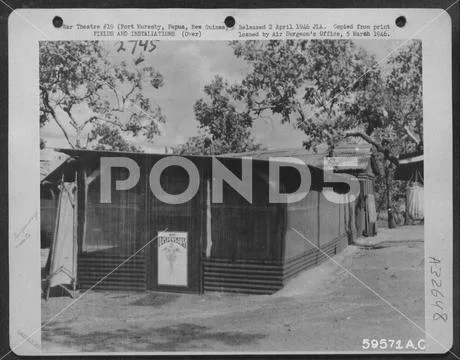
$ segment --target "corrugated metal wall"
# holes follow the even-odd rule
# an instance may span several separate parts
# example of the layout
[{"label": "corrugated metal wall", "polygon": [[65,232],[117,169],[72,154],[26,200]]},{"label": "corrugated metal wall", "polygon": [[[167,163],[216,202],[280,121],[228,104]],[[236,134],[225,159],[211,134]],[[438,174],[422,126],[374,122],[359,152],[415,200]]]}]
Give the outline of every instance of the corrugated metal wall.
[{"label": "corrugated metal wall", "polygon": [[[319,218],[318,213],[319,197],[319,193],[315,191],[310,191],[304,199],[295,203],[289,204],[287,208],[287,224],[285,238],[285,244],[284,259],[287,260],[297,256],[318,246],[318,241],[319,229],[318,222]],[[299,236],[297,231],[301,233],[303,237]]]},{"label": "corrugated metal wall", "polygon": [[293,226],[288,226],[285,242],[285,260],[283,266],[283,284],[304,270],[319,264],[330,256],[334,255],[342,250],[346,247],[348,242],[347,235],[347,226],[348,220],[346,210],[347,204],[343,203],[334,203],[325,198],[323,193],[315,191],[310,191],[307,197],[299,203],[290,204],[288,208],[288,224]]},{"label": "corrugated metal wall", "polygon": [[[220,258],[214,257],[219,252],[213,252],[212,258],[204,260],[204,290],[270,294],[280,289],[290,279],[305,269],[319,264],[323,261],[344,249],[348,245],[347,228],[350,220],[349,215],[348,204],[330,202],[321,192],[311,191],[301,201],[285,205],[278,205],[274,208],[279,217],[272,215],[272,223],[268,222],[265,228],[271,227],[284,230],[274,241],[282,246],[280,258],[277,253],[273,253],[271,258],[265,254],[264,261],[255,257],[245,260],[244,257],[231,258],[222,253]],[[258,231],[258,227],[248,225],[257,223],[258,209],[247,206],[244,211],[236,209],[235,220],[239,213],[248,224],[247,229],[243,228],[239,230],[240,222],[231,221],[227,227],[220,218],[216,218],[213,210],[213,228],[224,226],[222,233],[226,236],[218,237],[221,232],[213,232],[213,247],[224,241],[228,246],[230,239],[234,239],[234,244],[246,238],[247,232],[251,234],[247,241],[258,235],[264,235],[264,230]],[[243,233],[238,238],[239,231]]]},{"label": "corrugated metal wall", "polygon": [[91,288],[97,290],[130,290],[141,291],[146,290],[146,275],[147,277],[145,257],[143,253],[126,261],[127,257],[111,253],[97,252],[91,253],[84,253],[79,256],[78,263],[78,282],[80,290],[86,290]]},{"label": "corrugated metal wall", "polygon": [[[132,189],[127,191],[112,191],[112,204],[100,204],[99,180],[88,187],[86,236],[79,262],[79,283],[82,288],[88,288],[100,277],[105,275],[116,262],[132,254],[165,227],[170,231],[187,231],[190,237],[191,253],[190,262],[191,286],[189,291],[230,291],[248,293],[271,293],[279,289],[291,278],[306,268],[313,266],[342,250],[347,244],[348,214],[347,205],[330,203],[318,189],[312,190],[300,202],[289,204],[270,204],[268,200],[268,184],[263,175],[268,169],[268,162],[254,162],[253,193],[253,203],[249,204],[240,194],[224,183],[224,204],[213,203],[211,207],[211,234],[212,244],[209,258],[205,256],[206,242],[206,200],[207,192],[203,180],[198,194],[191,203],[179,205],[169,205],[158,201],[151,192],[148,183],[148,174],[153,164],[160,156],[151,158],[139,155],[138,161],[142,170],[140,182]],[[108,289],[160,289],[155,282],[156,245],[135,257],[130,264],[126,264],[103,286]],[[177,191],[183,177],[172,174],[162,185],[169,192]],[[208,163],[195,160],[203,179],[207,179]],[[127,178],[123,169],[113,169],[113,180]],[[87,164],[88,169],[98,168],[97,163]],[[240,160],[233,160],[232,164],[238,164]]]},{"label": "corrugated metal wall", "polygon": [[[96,281],[108,273],[148,243],[144,250],[137,254],[101,283],[97,285],[97,289],[112,289],[139,290],[152,289],[166,291],[202,292],[201,256],[203,236],[205,200],[202,185],[194,198],[186,203],[175,205],[164,203],[156,198],[150,189],[149,178],[151,168],[162,156],[147,156],[143,154],[130,154],[140,167],[141,173],[138,183],[130,190],[116,191],[115,181],[128,178],[129,174],[125,168],[112,168],[111,203],[101,203],[101,183],[99,174],[88,186],[86,208],[86,222],[79,260],[79,287],[88,288],[94,285]],[[188,286],[182,287],[158,284],[157,253],[158,244],[155,240],[159,231],[173,232],[184,231],[188,233]],[[188,185],[188,176],[183,169],[177,166],[169,166],[162,174],[160,181],[163,189],[170,194],[182,193]],[[93,156],[82,160],[89,179],[94,170],[99,169],[99,158]],[[199,164],[200,160],[196,160],[198,170],[203,171],[204,167]]]},{"label": "corrugated metal wall", "polygon": [[[268,164],[263,162],[254,162],[253,169],[252,203],[250,203],[235,190],[224,182],[223,187],[223,203],[211,203],[212,239],[211,257],[215,259],[238,260],[281,260],[283,248],[281,240],[284,236],[286,216],[286,205],[269,203],[268,194],[268,183],[263,176],[268,170]],[[234,159],[223,163],[237,175],[240,167],[241,159]]]}]

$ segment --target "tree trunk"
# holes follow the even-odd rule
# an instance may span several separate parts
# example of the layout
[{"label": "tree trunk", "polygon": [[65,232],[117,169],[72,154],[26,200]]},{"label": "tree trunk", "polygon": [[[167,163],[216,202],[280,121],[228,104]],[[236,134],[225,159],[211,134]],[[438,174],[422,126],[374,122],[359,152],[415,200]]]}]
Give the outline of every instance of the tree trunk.
[{"label": "tree trunk", "polygon": [[75,146],[78,150],[79,149],[81,148],[81,144],[80,140],[82,132],[82,129],[81,128],[77,128],[76,131],[76,139]]},{"label": "tree trunk", "polygon": [[391,197],[391,163],[388,162],[386,167],[385,168],[385,178],[387,203],[388,219],[388,226],[391,230],[391,228],[395,228],[396,226],[393,214],[392,204]]}]

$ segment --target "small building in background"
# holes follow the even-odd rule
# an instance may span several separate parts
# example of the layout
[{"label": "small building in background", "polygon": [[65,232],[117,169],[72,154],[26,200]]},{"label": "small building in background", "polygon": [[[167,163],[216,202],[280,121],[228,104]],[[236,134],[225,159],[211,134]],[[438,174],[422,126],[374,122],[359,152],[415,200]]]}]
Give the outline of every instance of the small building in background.
[{"label": "small building in background", "polygon": [[400,155],[399,160],[399,164],[396,170],[395,175],[395,180],[400,180],[404,181],[424,183],[424,157],[423,153],[419,152],[415,153]]}]

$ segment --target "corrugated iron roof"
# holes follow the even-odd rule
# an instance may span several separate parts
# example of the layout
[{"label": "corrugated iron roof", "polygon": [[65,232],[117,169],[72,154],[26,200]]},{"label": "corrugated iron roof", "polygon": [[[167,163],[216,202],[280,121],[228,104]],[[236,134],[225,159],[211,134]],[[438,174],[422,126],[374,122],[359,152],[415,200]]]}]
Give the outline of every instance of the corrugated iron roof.
[{"label": "corrugated iron roof", "polygon": [[418,179],[423,179],[424,175],[424,156],[422,152],[417,154],[412,154],[401,156],[400,155],[399,164],[396,170],[395,177],[396,180],[403,180],[408,181]]},{"label": "corrugated iron roof", "polygon": [[[301,160],[306,164],[318,168],[323,169],[325,165],[325,158],[329,155],[325,152],[317,153],[301,148],[291,148],[287,149],[281,149],[265,150],[237,153],[231,153],[216,155],[216,157],[234,159],[245,157],[250,157],[254,160],[267,161],[271,158],[296,158]],[[333,168],[337,170],[364,171],[368,170],[371,154],[371,146],[367,144],[344,144],[337,147],[334,152],[334,157],[355,157],[357,161],[336,162],[339,164]],[[107,151],[98,151],[83,149],[56,149],[71,156],[78,156],[84,154],[88,155],[93,153],[101,155],[104,154],[122,154],[142,156],[158,156],[162,157],[173,156],[179,156],[176,154],[161,154],[139,153],[134,153]],[[207,158],[211,155],[181,155],[190,158]]]},{"label": "corrugated iron roof", "polygon": [[[293,157],[301,160],[308,165],[323,168],[324,166],[324,159],[329,155],[325,152],[317,153],[301,148],[290,148],[288,149],[281,149],[263,150],[248,152],[224,154],[219,155],[223,157],[232,157],[236,158],[245,157],[252,157],[253,159],[264,160],[268,160],[271,156],[272,158],[281,157]],[[371,145],[367,144],[342,144],[334,149],[334,157],[356,157],[356,162],[354,163],[348,162],[337,167],[342,170],[355,170],[362,171],[368,168],[371,155]]]},{"label": "corrugated iron roof", "polygon": [[61,152],[56,151],[49,148],[47,149],[40,150],[40,181],[43,181],[50,174],[65,162],[69,157],[69,156]]}]

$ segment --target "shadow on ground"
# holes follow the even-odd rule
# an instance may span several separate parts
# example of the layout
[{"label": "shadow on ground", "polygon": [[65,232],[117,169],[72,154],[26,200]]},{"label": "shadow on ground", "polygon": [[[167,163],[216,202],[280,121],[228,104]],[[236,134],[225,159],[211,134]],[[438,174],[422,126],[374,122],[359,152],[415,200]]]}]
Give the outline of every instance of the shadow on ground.
[{"label": "shadow on ground", "polygon": [[130,303],[130,305],[141,306],[162,306],[170,303],[180,298],[180,295],[176,294],[154,293],[149,293],[149,294],[135,301]]},{"label": "shadow on ground", "polygon": [[[240,345],[247,345],[264,338],[266,334],[259,334],[231,331],[216,331],[209,327],[185,323],[157,328],[142,329],[118,329],[114,331],[97,331],[84,334],[73,332],[70,327],[56,327],[42,330],[42,337],[45,342],[55,340],[57,335],[62,337],[61,345],[73,348],[77,347],[86,352],[109,351],[119,351],[120,347],[128,351],[189,351],[192,349],[201,349],[204,342],[219,342],[225,345],[238,347]],[[100,348],[100,344],[104,344],[104,348]]]},{"label": "shadow on ground", "polygon": [[71,300],[65,297],[42,300],[42,323],[59,315],[59,320],[46,325],[42,332],[42,347],[47,354],[69,352],[159,352],[192,351],[196,352],[237,351],[360,351],[362,339],[377,335],[381,337],[417,340],[424,336],[423,325],[425,317],[424,276],[424,229],[421,225],[394,229],[381,229],[375,238],[363,238],[334,257],[334,261],[327,261],[319,266],[303,272],[288,282],[283,289],[272,295],[253,295],[206,293],[202,295],[147,292],[141,293],[107,291],[90,293],[69,307]]},{"label": "shadow on ground", "polygon": [[384,241],[374,244],[362,244],[358,245],[359,248],[364,249],[369,249],[376,250],[384,248],[399,246],[406,246],[410,248],[413,248],[419,246],[418,244],[423,244],[424,240],[422,238],[421,240],[401,241]]}]

